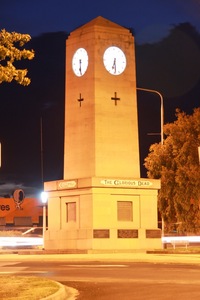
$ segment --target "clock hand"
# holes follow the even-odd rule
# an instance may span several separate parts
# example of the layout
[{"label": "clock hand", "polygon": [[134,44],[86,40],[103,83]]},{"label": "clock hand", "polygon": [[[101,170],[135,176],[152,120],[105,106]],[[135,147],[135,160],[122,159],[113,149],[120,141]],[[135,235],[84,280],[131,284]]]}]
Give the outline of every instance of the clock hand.
[{"label": "clock hand", "polygon": [[116,72],[116,58],[114,58],[113,65],[112,64],[112,69],[114,69],[114,75]]},{"label": "clock hand", "polygon": [[81,64],[82,62],[80,58],[79,61],[79,69],[80,75],[82,75]]}]

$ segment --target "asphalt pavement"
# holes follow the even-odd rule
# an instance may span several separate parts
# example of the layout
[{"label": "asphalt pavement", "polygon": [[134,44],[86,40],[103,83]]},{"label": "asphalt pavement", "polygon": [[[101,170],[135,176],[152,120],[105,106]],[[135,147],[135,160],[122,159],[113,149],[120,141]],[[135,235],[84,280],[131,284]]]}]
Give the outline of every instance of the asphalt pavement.
[{"label": "asphalt pavement", "polygon": [[[176,251],[168,253],[164,251],[156,251],[149,253],[145,251],[136,252],[128,253],[118,252],[106,253],[108,252],[100,253],[82,253],[74,254],[76,253],[58,254],[51,254],[45,253],[42,250],[37,252],[29,250],[10,251],[2,250],[0,252],[0,261],[24,261],[28,260],[35,261],[77,261],[75,262],[85,261],[124,262],[138,262],[155,263],[178,264],[185,264],[200,265],[200,253],[192,253],[188,250],[189,251]],[[72,300],[76,299],[77,295],[77,291],[73,289],[64,287],[61,284],[60,290],[55,294],[44,299],[47,300],[63,300],[65,299]]]}]

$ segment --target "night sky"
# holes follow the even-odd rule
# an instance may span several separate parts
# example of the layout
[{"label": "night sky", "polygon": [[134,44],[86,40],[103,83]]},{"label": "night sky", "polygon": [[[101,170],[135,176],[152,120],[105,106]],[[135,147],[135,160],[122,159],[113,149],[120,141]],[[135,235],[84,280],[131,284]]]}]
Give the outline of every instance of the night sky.
[{"label": "night sky", "polygon": [[181,0],[126,0],[121,1],[113,0],[103,0],[99,1],[87,0],[84,1],[80,0],[73,1],[59,0],[36,0],[32,1],[22,0],[1,0],[0,13],[0,28],[4,28],[9,31],[15,31],[23,33],[28,33],[33,37],[48,32],[65,31],[70,32],[76,28],[88,22],[92,19],[100,15],[125,27],[134,28],[136,41],[139,43],[156,41],[168,34],[169,29],[175,24],[183,22],[190,22],[200,31],[200,0],[189,0],[185,1]]},{"label": "night sky", "polygon": [[[119,1],[103,0],[98,2],[90,0],[81,1],[51,0],[37,0],[33,1],[21,0],[1,0],[0,11],[0,29],[4,28],[9,32],[13,31],[30,34],[32,38],[30,45],[36,52],[34,62],[24,61],[24,67],[30,69],[29,75],[32,81],[30,87],[23,87],[13,83],[0,84],[0,140],[2,144],[2,166],[0,170],[0,195],[9,194],[18,187],[23,188],[26,195],[36,195],[42,187],[42,181],[62,179],[63,152],[64,88],[64,70],[65,40],[70,32],[98,16],[102,16],[122,26],[132,29],[138,49],[136,60],[138,72],[138,85],[144,84],[148,88],[158,88],[163,92],[165,97],[166,121],[173,121],[176,107],[182,97],[182,108],[191,113],[192,109],[200,104],[200,87],[195,85],[199,80],[199,71],[193,73],[193,69],[200,70],[200,53],[189,39],[185,40],[188,45],[188,55],[193,56],[193,61],[188,60],[188,72],[176,75],[174,71],[172,76],[168,76],[164,68],[157,72],[165,76],[154,77],[150,73],[146,80],[143,72],[148,64],[150,70],[154,69],[153,53],[159,54],[159,42],[166,38],[174,26],[183,23],[190,23],[200,33],[200,0],[127,0]],[[155,121],[159,126],[159,99],[150,99],[150,108],[146,108],[143,113],[143,118],[151,123]],[[143,60],[142,45],[150,44],[151,61]],[[158,81],[162,77],[164,82],[171,81],[170,89],[165,90],[165,85]],[[149,119],[148,111],[155,107],[155,116]],[[181,80],[176,82],[177,77],[185,77],[188,85],[183,84]],[[159,142],[159,137],[152,138],[148,143]],[[41,153],[43,159],[43,175],[41,168]],[[159,127],[150,129],[151,132],[159,131]],[[43,151],[41,151],[41,132],[43,141]],[[162,57],[168,57],[167,49]],[[157,45],[154,49],[151,44]],[[43,126],[41,130],[41,118]],[[61,57],[57,57],[58,52]],[[56,77],[60,76],[60,81]]]}]

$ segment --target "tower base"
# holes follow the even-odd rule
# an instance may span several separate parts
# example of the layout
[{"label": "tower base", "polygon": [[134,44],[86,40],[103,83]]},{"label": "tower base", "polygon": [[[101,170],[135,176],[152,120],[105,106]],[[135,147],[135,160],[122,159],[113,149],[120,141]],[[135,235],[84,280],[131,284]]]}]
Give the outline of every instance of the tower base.
[{"label": "tower base", "polygon": [[140,250],[159,249],[162,247],[161,240],[161,232],[158,228],[157,207],[157,196],[160,185],[160,180],[122,178],[118,179],[92,177],[90,178],[45,182],[45,191],[48,192],[48,229],[45,233],[45,249],[62,249],[103,251],[130,250]]}]

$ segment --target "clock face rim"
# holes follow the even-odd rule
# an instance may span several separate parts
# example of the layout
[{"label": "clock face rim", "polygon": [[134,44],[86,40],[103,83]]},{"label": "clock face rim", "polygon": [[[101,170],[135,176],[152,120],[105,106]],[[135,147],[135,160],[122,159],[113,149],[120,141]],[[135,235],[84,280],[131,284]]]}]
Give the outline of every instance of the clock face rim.
[{"label": "clock face rim", "polygon": [[[106,48],[103,55],[103,63],[106,70],[112,75],[117,76],[122,74],[125,70],[127,65],[127,61],[126,56],[124,52],[120,47],[116,46],[113,45]],[[117,61],[118,58],[118,63]]]},{"label": "clock face rim", "polygon": [[[72,69],[74,73],[77,77],[82,77],[85,73],[87,71],[89,60],[88,53],[86,49],[82,47],[79,47],[74,53],[72,59]],[[81,62],[79,61],[82,60]]]}]

